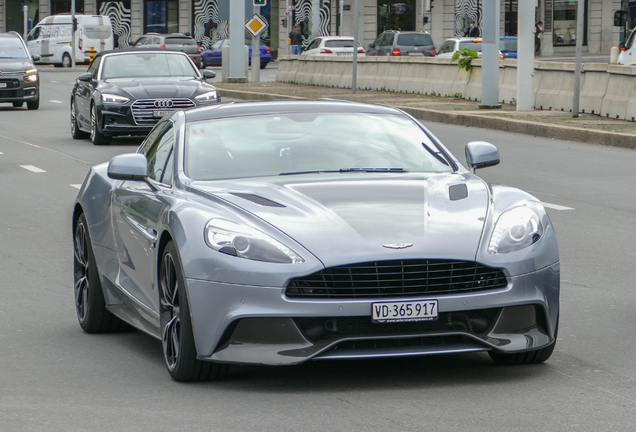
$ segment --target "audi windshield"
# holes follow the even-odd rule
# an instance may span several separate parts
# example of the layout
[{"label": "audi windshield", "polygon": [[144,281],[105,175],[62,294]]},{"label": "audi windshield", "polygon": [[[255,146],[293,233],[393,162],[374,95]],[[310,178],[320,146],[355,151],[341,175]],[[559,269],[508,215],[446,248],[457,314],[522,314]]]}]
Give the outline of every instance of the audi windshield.
[{"label": "audi windshield", "polygon": [[105,56],[102,72],[102,79],[130,78],[149,77],[199,77],[198,73],[194,66],[187,56],[176,53],[134,52],[132,53],[124,53],[113,55]]}]

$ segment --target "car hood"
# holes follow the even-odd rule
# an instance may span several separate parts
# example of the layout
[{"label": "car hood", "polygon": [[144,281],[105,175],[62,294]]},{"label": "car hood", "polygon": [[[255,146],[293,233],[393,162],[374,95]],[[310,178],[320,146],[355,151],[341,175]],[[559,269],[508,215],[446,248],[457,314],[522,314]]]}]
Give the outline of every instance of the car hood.
[{"label": "car hood", "polygon": [[[346,263],[393,259],[436,258],[475,260],[488,209],[489,193],[487,185],[476,176],[466,173],[420,176],[412,174],[394,175],[341,174],[318,180],[307,180],[307,176],[285,177],[270,183],[254,181],[232,182],[193,182],[190,186],[203,193],[215,195],[256,216],[282,231],[311,252],[328,267]],[[459,194],[450,197],[450,187]]]},{"label": "car hood", "polygon": [[34,68],[33,62],[29,59],[5,58],[0,58],[0,72],[22,72]]},{"label": "car hood", "polygon": [[166,77],[168,78],[146,78],[142,80],[131,78],[108,79],[101,83],[99,89],[103,93],[113,93],[120,94],[137,99],[160,98],[189,98],[195,95],[208,91],[216,90],[214,86],[196,79]]}]

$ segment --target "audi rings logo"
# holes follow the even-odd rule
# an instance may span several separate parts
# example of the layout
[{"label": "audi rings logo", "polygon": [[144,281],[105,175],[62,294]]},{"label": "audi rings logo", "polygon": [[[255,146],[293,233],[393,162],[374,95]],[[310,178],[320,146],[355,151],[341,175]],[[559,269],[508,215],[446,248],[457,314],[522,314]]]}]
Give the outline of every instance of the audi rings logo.
[{"label": "audi rings logo", "polygon": [[162,100],[157,100],[154,102],[154,106],[157,108],[172,108],[173,106],[173,101],[171,100],[164,99]]}]

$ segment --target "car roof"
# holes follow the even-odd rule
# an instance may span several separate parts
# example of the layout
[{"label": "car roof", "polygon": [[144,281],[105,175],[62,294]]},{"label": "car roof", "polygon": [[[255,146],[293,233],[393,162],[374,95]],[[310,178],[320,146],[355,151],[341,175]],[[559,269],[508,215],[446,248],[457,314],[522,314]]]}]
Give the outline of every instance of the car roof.
[{"label": "car roof", "polygon": [[133,48],[125,48],[121,49],[118,49],[102,51],[96,54],[95,58],[102,56],[113,54],[143,53],[147,54],[148,53],[158,53],[162,54],[167,53],[184,55],[186,56],[188,55],[180,51],[163,49],[155,49]]},{"label": "car roof", "polygon": [[204,107],[194,108],[185,111],[186,121],[201,121],[220,118],[227,118],[266,114],[311,113],[321,112],[348,113],[389,114],[405,115],[399,110],[390,106],[346,101],[328,100],[296,100],[292,101],[274,101],[234,102]]},{"label": "car roof", "polygon": [[500,39],[508,39],[510,40],[517,39],[517,36],[500,36]]}]

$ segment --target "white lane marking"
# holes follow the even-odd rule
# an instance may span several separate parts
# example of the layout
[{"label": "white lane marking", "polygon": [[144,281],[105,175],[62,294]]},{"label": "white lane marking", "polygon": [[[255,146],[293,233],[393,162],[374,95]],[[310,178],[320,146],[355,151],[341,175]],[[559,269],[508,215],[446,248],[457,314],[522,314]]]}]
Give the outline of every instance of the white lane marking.
[{"label": "white lane marking", "polygon": [[0,156],[1,155],[4,153],[0,152]]},{"label": "white lane marking", "polygon": [[574,208],[567,207],[549,203],[543,202],[542,201],[543,206],[547,208],[551,208],[552,209],[561,211],[566,210],[574,210]]},{"label": "white lane marking", "polygon": [[50,100],[50,102],[58,104],[62,104],[63,103],[62,101],[54,100]]},{"label": "white lane marking", "polygon": [[46,172],[46,171],[32,165],[19,165],[23,168],[26,169],[35,173],[41,173]]},{"label": "white lane marking", "polygon": [[70,184],[71,187],[78,189],[80,189],[82,185],[80,184]]}]

